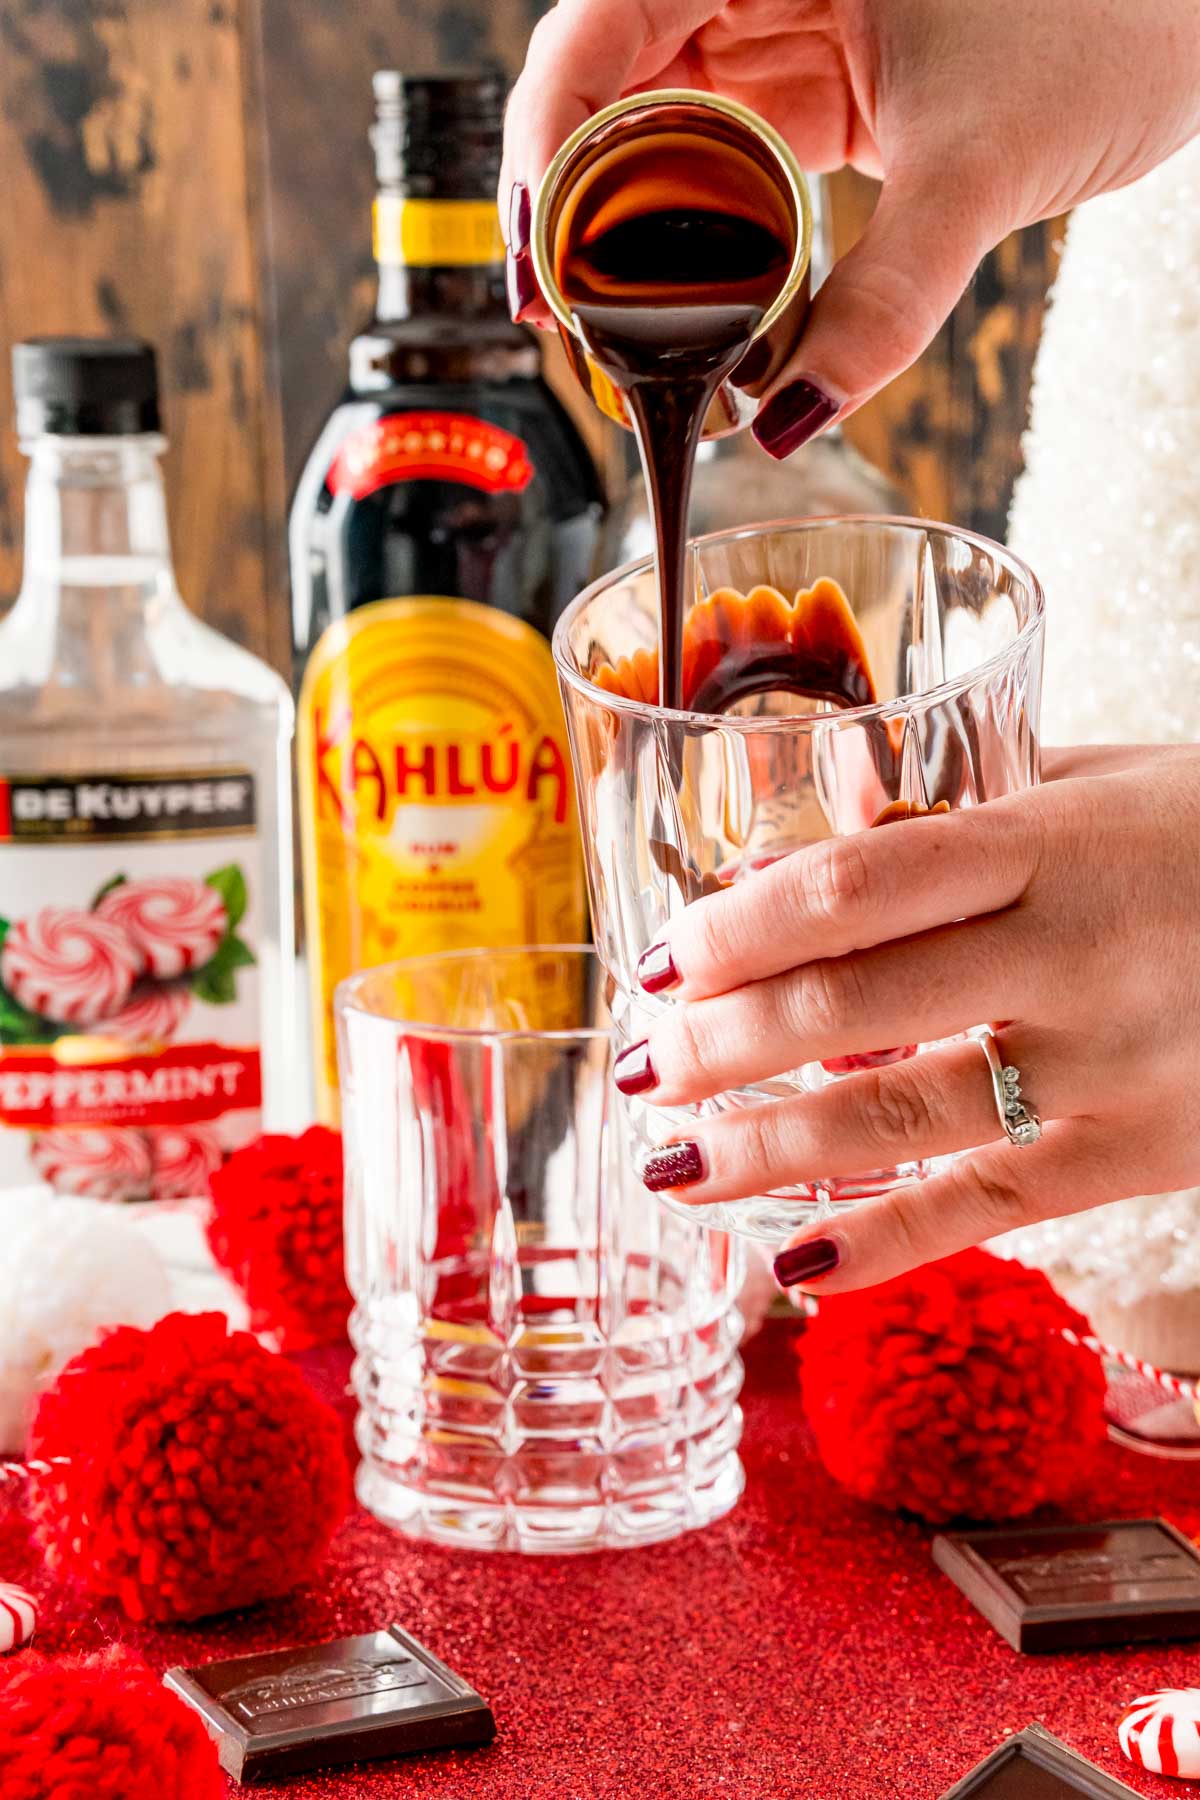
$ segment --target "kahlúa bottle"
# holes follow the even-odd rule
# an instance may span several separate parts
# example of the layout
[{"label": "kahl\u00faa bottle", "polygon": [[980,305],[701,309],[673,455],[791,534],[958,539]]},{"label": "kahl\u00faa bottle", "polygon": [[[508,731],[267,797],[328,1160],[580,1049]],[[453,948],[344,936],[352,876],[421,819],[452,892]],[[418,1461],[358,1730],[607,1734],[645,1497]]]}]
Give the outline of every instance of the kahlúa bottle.
[{"label": "kahl\u00faa bottle", "polygon": [[45,338],[16,345],[13,360],[18,432],[29,461],[23,589],[0,632],[0,1186],[41,1177],[62,1191],[112,1200],[201,1196],[221,1159],[260,1128],[263,1110],[285,1106],[293,1038],[289,754],[293,712],[286,686],[271,669],[191,616],[175,588],[159,462],[162,450],[153,349],[139,342]]},{"label": "kahl\u00faa bottle", "polygon": [[579,941],[585,930],[584,881],[566,738],[548,639],[559,612],[589,577],[601,521],[599,483],[582,441],[542,377],[539,335],[510,323],[504,293],[503,251],[495,203],[505,86],[498,75],[414,79],[387,72],[377,75],[375,250],[380,272],[376,316],[351,346],[349,390],[322,432],[298,486],[290,522],[294,633],[300,683],[298,750],[307,944],[313,987],[318,1101],[325,1117],[335,1113],[336,1067],[330,1002],[336,983],[350,972],[404,955],[467,947]]}]

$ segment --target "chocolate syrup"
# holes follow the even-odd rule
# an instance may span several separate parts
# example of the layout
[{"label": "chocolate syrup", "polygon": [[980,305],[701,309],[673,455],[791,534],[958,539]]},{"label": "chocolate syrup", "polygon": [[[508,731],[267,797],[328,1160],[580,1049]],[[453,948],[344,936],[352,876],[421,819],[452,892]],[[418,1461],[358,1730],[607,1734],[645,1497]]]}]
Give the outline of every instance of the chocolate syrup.
[{"label": "chocolate syrup", "polygon": [[685,610],[687,515],[694,459],[707,410],[721,382],[736,368],[787,275],[792,253],[784,240],[767,225],[731,212],[672,205],[618,219],[588,242],[568,247],[558,269],[559,284],[589,353],[625,396],[637,438],[655,527],[660,611],[659,703],[677,708],[683,704],[683,629]]},{"label": "chocolate syrup", "polygon": [[840,708],[871,704],[877,697],[865,647],[847,599],[837,583],[821,578],[789,602],[774,588],[759,586],[746,595],[722,588],[691,606],[684,632],[684,695],[687,708],[700,712],[719,712],[757,693],[788,693]]},{"label": "chocolate syrup", "polygon": [[[666,706],[719,714],[751,695],[781,691],[841,709],[876,698],[864,648],[846,598],[833,582],[818,581],[790,599],[763,587],[744,597],[727,588],[689,607],[686,554],[688,505],[695,454],[713,400],[726,378],[763,380],[775,354],[758,329],[788,285],[799,222],[778,165],[746,124],[664,102],[656,130],[635,114],[598,135],[557,202],[550,236],[556,282],[589,357],[621,396],[638,441],[656,539],[659,610],[657,700]],[[617,688],[637,673],[630,667],[610,672]]]}]

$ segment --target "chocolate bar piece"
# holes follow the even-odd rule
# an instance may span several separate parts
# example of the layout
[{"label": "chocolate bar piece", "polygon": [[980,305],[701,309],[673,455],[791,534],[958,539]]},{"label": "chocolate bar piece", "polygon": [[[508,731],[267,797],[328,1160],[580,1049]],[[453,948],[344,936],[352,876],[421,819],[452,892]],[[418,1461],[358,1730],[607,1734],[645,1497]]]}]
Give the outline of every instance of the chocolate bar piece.
[{"label": "chocolate bar piece", "polygon": [[1132,1788],[1110,1776],[1038,1725],[1033,1725],[1007,1739],[941,1797],[946,1800],[1037,1800],[1139,1800]]},{"label": "chocolate bar piece", "polygon": [[404,1630],[396,1627],[329,1643],[229,1659],[190,1669],[171,1669],[163,1682],[199,1712],[218,1747],[221,1766],[238,1780],[269,1779],[350,1762],[489,1742],[496,1733],[492,1712],[479,1695]]},{"label": "chocolate bar piece", "polygon": [[1075,1525],[985,1529],[940,1535],[933,1540],[933,1559],[1013,1648],[1025,1652],[1085,1649],[1142,1642],[1200,1638],[1200,1553],[1191,1541],[1160,1517]]}]

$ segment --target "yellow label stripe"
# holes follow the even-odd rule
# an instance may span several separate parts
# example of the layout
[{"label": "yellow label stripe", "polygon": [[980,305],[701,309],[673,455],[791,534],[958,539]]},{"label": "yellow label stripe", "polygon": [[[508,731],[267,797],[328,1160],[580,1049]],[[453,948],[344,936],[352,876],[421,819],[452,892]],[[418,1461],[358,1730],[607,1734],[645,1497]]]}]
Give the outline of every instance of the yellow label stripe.
[{"label": "yellow label stripe", "polygon": [[504,248],[495,201],[471,200],[435,201],[406,199],[392,194],[379,194],[374,202],[374,251],[376,262],[430,267],[483,266],[504,262]]}]

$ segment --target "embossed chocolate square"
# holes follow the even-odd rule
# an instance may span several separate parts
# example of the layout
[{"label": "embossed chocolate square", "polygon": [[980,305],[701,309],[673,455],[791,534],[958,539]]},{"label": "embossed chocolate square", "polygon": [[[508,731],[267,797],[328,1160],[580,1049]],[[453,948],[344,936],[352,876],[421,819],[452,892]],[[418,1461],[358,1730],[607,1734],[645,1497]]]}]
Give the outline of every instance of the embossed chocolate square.
[{"label": "embossed chocolate square", "polygon": [[932,1544],[935,1563],[951,1578],[983,1616],[1020,1652],[1075,1650],[1140,1642],[1200,1638],[1200,1552],[1191,1541],[1162,1518],[1143,1518],[1084,1525],[991,1528],[938,1535]]},{"label": "embossed chocolate square", "polygon": [[351,1762],[489,1742],[496,1735],[493,1714],[479,1695],[411,1636],[395,1625],[385,1630],[319,1645],[293,1648],[167,1671],[163,1681],[199,1713],[218,1745],[220,1765],[238,1780],[268,1779]]},{"label": "embossed chocolate square", "polygon": [[942,1800],[1081,1800],[1138,1800],[1134,1790],[1110,1776],[1037,1724],[1011,1736],[942,1796]]}]

